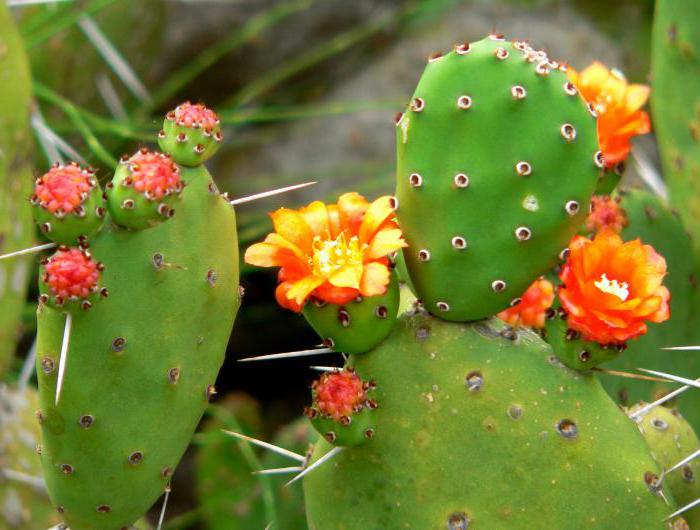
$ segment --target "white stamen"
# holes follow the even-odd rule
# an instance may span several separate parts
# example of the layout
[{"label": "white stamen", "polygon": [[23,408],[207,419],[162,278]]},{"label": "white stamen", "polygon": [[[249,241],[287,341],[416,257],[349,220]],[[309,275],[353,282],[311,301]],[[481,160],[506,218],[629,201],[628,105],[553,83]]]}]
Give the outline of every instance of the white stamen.
[{"label": "white stamen", "polygon": [[600,280],[594,282],[594,284],[600,291],[617,296],[622,302],[626,301],[629,296],[629,287],[627,282],[619,282],[616,280],[609,280],[604,272],[601,276]]}]

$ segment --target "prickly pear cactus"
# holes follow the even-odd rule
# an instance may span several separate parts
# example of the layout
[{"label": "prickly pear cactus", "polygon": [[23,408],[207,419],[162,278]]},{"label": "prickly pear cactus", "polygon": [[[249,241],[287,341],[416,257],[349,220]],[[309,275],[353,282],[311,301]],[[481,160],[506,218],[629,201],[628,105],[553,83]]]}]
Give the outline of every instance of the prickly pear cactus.
[{"label": "prickly pear cactus", "polygon": [[[685,505],[700,498],[700,461],[692,460],[670,471],[675,466],[700,449],[700,442],[692,428],[677,409],[669,409],[665,407],[659,406],[636,418],[638,428],[645,439],[653,457],[665,471],[662,482],[673,494],[676,501],[679,505]],[[683,517],[689,524],[691,528],[697,528],[700,523],[700,507],[696,507],[684,513]],[[641,403],[627,411],[631,416],[645,404]]]},{"label": "prickly pear cactus", "polygon": [[[41,451],[39,426],[36,421],[35,412],[38,406],[38,396],[35,389],[28,387],[21,390],[0,384],[0,426],[3,434],[0,440],[0,485],[0,527],[11,530],[35,530],[39,528],[47,528],[59,522],[59,517],[51,505],[45,490],[41,485],[41,465],[37,451]],[[20,472],[22,477],[35,480],[36,484],[21,481],[16,477],[4,476],[3,470],[10,474]]]},{"label": "prickly pear cactus", "polygon": [[[16,197],[28,196],[31,184],[31,147],[32,141],[29,125],[29,116],[31,108],[31,83],[29,69],[19,35],[15,27],[8,6],[3,2],[0,6],[0,254],[29,246],[34,236],[34,231],[30,213]],[[0,361],[0,377],[5,372],[14,354],[21,310],[24,306],[32,258],[24,258],[0,262]]]},{"label": "prickly pear cactus", "polygon": [[693,236],[693,245],[696,251],[700,249],[700,180],[698,176],[700,172],[700,36],[696,30],[700,21],[700,4],[692,0],[658,0],[656,4],[652,42],[652,110],[665,177],[674,206],[678,207],[680,214]]},{"label": "prickly pear cactus", "polygon": [[563,66],[522,42],[508,42],[494,35],[479,42],[459,45],[447,55],[432,58],[419,82],[408,110],[397,119],[397,216],[409,246],[403,251],[411,279],[427,310],[444,319],[455,321],[475,320],[496,314],[524,292],[530,283],[556,264],[557,257],[583,221],[604,162],[598,147],[595,119],[572,83],[568,81]]},{"label": "prickly pear cactus", "polygon": [[[375,350],[349,359],[349,363],[362,378],[376,381],[373,439],[362,446],[347,447],[303,479],[309,528],[323,529],[396,528],[430,530],[478,528],[665,528],[664,519],[671,509],[649,485],[661,472],[633,423],[619,410],[594,377],[573,371],[560,364],[550,349],[536,334],[525,330],[515,332],[497,319],[469,325],[445,322],[420,312],[400,317],[393,334]],[[316,446],[312,460],[318,460],[332,447],[322,439]],[[664,495],[671,500],[672,494],[664,487]]]},{"label": "prickly pear cactus", "polygon": [[[219,193],[204,165],[178,168],[160,154],[147,160],[128,158],[129,167],[119,168],[107,191],[108,198],[121,194],[113,207],[127,218],[157,218],[158,223],[129,223],[106,212],[101,230],[90,237],[77,237],[78,248],[61,248],[43,263],[40,285],[42,293],[37,313],[38,320],[37,367],[41,404],[37,413],[43,431],[42,465],[51,500],[71,530],[118,530],[131,524],[152,505],[165,489],[207,405],[219,369],[239,304],[237,235],[234,210]],[[67,207],[52,213],[58,216],[76,215],[89,197],[71,196]],[[159,206],[170,193],[176,195],[175,215],[163,215]],[[53,181],[52,194],[63,198],[63,177]]]},{"label": "prickly pear cactus", "polygon": [[[622,232],[623,239],[639,238],[659,251],[665,258],[668,264],[668,273],[664,280],[672,295],[670,301],[672,319],[650,327],[645,335],[629,342],[627,351],[613,362],[606,364],[607,368],[630,371],[640,367],[691,377],[700,376],[700,357],[685,351],[662,351],[661,348],[689,344],[691,329],[695,321],[691,315],[692,298],[697,291],[693,262],[689,258],[692,254],[691,242],[680,220],[659,197],[640,190],[630,190],[622,196],[621,206],[626,210],[628,225]],[[655,382],[601,375],[603,384],[615,399],[626,405],[642,400],[652,401],[675,386]],[[700,393],[688,392],[679,397],[679,407],[696,428],[700,428]]]}]

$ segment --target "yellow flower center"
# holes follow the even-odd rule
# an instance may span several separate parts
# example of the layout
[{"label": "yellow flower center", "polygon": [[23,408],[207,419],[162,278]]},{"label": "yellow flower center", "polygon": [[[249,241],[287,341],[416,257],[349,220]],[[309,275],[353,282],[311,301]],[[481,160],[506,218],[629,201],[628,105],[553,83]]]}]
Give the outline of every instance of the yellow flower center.
[{"label": "yellow flower center", "polygon": [[358,236],[353,236],[347,239],[345,233],[341,233],[335,240],[326,240],[322,239],[318,236],[314,237],[313,244],[313,255],[311,259],[311,265],[315,275],[327,278],[341,268],[347,265],[355,265],[362,264],[364,251],[368,245],[361,245]]},{"label": "yellow flower center", "polygon": [[619,282],[616,280],[609,280],[604,272],[600,278],[600,280],[594,282],[594,285],[602,292],[616,296],[622,301],[626,301],[629,296],[629,287],[627,282]]}]

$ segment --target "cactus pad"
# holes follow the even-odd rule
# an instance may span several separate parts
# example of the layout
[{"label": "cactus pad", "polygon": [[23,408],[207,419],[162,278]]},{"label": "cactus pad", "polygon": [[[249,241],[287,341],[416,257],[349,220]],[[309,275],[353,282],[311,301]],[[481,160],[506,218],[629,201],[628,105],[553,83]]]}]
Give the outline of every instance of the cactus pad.
[{"label": "cactus pad", "polygon": [[[181,169],[181,178],[187,184],[175,217],[147,230],[125,230],[108,221],[99,235],[90,242],[90,254],[105,265],[99,283],[109,288],[109,297],[85,311],[72,312],[72,330],[60,401],[56,402],[57,371],[62,344],[65,316],[60,311],[41,303],[38,312],[37,368],[41,405],[38,416],[42,425],[44,444],[42,464],[51,500],[71,530],[119,530],[130,525],[150,507],[165,489],[207,405],[221,363],[239,304],[237,240],[234,209],[219,195],[207,170],[203,166]],[[77,275],[81,289],[89,275]]]},{"label": "cactus pad", "polygon": [[604,162],[598,148],[595,119],[559,64],[521,42],[508,42],[494,36],[475,43],[460,45],[446,55],[430,60],[407,111],[397,121],[397,216],[410,246],[404,252],[411,279],[427,310],[444,319],[460,321],[481,319],[504,309],[536,279],[555,264],[559,253],[583,221]]},{"label": "cactus pad", "polygon": [[[548,346],[529,330],[510,333],[506,325],[496,319],[471,325],[447,322],[420,314],[400,318],[391,336],[375,350],[349,360],[361,377],[375,379],[378,408],[374,411],[375,435],[367,444],[347,448],[303,478],[309,527],[327,530],[354,528],[397,528],[419,530],[478,528],[518,529],[525,528],[664,528],[663,518],[672,511],[644,480],[648,472],[657,477],[660,472],[635,426],[610,399],[594,377],[572,371],[558,363]],[[328,452],[330,445],[321,439],[314,450],[313,461]]]}]

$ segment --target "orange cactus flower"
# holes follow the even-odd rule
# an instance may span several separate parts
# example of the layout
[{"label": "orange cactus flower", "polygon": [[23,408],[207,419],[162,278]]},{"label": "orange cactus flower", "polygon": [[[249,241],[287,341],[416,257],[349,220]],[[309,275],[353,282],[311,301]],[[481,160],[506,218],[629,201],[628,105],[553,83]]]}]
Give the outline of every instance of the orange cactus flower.
[{"label": "orange cactus flower", "polygon": [[626,341],[646,333],[647,329],[646,321],[659,323],[668,319],[670,293],[662,283],[666,272],[666,260],[650,246],[642,244],[639,239],[625,242],[611,229],[605,228],[592,239],[575,235],[569,246],[569,256],[560,274],[563,285],[558,289],[562,305],[567,313],[568,327],[581,333],[584,339],[604,344],[622,344]]},{"label": "orange cactus flower", "polygon": [[337,204],[329,205],[316,201],[299,210],[282,208],[270,214],[276,231],[267,236],[264,242],[255,244],[248,248],[245,254],[245,263],[265,267],[280,267],[276,299],[281,306],[299,312],[309,297],[313,296],[330,303],[345,304],[360,296],[372,296],[385,294],[390,278],[388,255],[407,245],[394,218],[393,198],[385,196],[370,203],[359,194],[353,192],[340,195]]},{"label": "orange cactus flower", "polygon": [[607,195],[597,195],[592,197],[591,207],[591,211],[587,218],[585,225],[586,229],[592,233],[596,233],[607,227],[619,234],[628,224],[627,213],[620,205],[621,197],[615,197],[614,199]]},{"label": "orange cactus flower", "polygon": [[631,137],[647,133],[651,130],[649,115],[641,109],[648,99],[650,90],[648,86],[639,84],[629,84],[622,73],[614,69],[610,69],[598,62],[594,62],[581,72],[569,67],[567,74],[569,79],[576,87],[586,101],[592,105],[598,116],[597,124],[600,147],[607,167],[611,168],[626,159],[631,149]]},{"label": "orange cactus flower", "polygon": [[554,300],[554,288],[551,282],[543,278],[540,278],[531,284],[522,296],[520,302],[501,312],[497,316],[502,320],[514,327],[523,326],[527,326],[539,329],[544,327],[545,323],[545,312],[551,307]]}]

